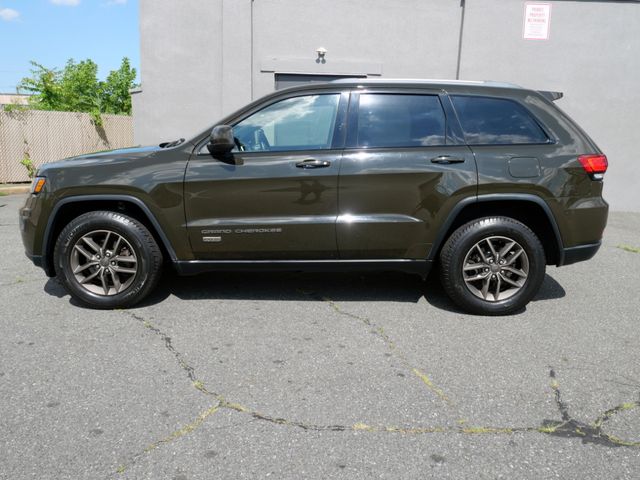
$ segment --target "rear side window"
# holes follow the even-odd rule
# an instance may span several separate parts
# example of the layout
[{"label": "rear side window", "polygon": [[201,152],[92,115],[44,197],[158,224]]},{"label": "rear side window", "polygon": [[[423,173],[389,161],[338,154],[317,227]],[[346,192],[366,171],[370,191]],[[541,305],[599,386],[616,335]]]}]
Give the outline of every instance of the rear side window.
[{"label": "rear side window", "polygon": [[361,94],[359,102],[357,134],[357,143],[359,147],[371,148],[380,147],[415,147],[445,144],[445,116],[439,98],[435,95],[372,94]]},{"label": "rear side window", "polygon": [[505,99],[468,96],[451,96],[455,108],[465,135],[466,142],[471,145],[498,145],[521,144],[535,144],[548,143],[549,139],[540,126],[526,108],[514,101]]}]

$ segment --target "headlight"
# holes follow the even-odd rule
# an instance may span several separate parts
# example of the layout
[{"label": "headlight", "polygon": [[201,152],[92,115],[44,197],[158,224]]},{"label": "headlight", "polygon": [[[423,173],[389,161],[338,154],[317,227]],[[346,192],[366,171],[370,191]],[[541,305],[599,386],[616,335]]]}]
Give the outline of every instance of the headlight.
[{"label": "headlight", "polygon": [[41,192],[44,188],[46,183],[46,177],[35,177],[33,180],[31,187],[31,193],[33,194],[37,194]]}]

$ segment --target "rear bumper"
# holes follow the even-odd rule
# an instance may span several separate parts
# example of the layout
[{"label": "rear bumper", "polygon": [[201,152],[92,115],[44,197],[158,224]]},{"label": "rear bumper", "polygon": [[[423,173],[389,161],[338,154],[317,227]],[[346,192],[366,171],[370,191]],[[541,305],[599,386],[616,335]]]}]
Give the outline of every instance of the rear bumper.
[{"label": "rear bumper", "polygon": [[563,249],[561,260],[558,266],[564,266],[591,259],[601,247],[601,241],[596,243],[576,246]]}]

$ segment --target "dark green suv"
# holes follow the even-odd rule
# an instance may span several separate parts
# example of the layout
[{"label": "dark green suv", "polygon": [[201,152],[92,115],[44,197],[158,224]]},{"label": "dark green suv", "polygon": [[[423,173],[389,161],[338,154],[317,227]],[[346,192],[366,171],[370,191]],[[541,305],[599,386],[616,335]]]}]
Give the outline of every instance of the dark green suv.
[{"label": "dark green suv", "polygon": [[523,89],[513,85],[488,82],[368,80],[354,79],[292,88],[266,96],[222,120],[219,125],[188,140],[180,140],[148,148],[138,148],[86,155],[44,165],[39,169],[31,193],[20,213],[20,224],[27,255],[50,276],[57,275],[71,295],[84,304],[96,308],[128,307],[138,302],[155,287],[165,260],[183,275],[215,270],[400,270],[425,276],[437,261],[446,292],[462,309],[479,314],[508,314],[523,308],[538,291],[548,265],[565,265],[591,258],[598,251],[609,208],[601,194],[607,159],[591,139],[553,103],[561,94]]}]

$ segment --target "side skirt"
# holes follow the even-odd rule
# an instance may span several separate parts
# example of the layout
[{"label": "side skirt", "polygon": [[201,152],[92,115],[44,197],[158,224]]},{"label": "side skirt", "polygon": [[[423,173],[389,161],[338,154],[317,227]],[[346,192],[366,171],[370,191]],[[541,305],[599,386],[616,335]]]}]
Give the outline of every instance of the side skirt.
[{"label": "side skirt", "polygon": [[322,272],[359,272],[382,271],[398,271],[420,275],[422,278],[426,278],[432,266],[432,262],[425,260],[413,260],[405,259],[391,260],[385,259],[383,260],[245,260],[211,260],[177,261],[173,263],[179,275],[194,275],[205,272],[226,271],[299,271]]}]

